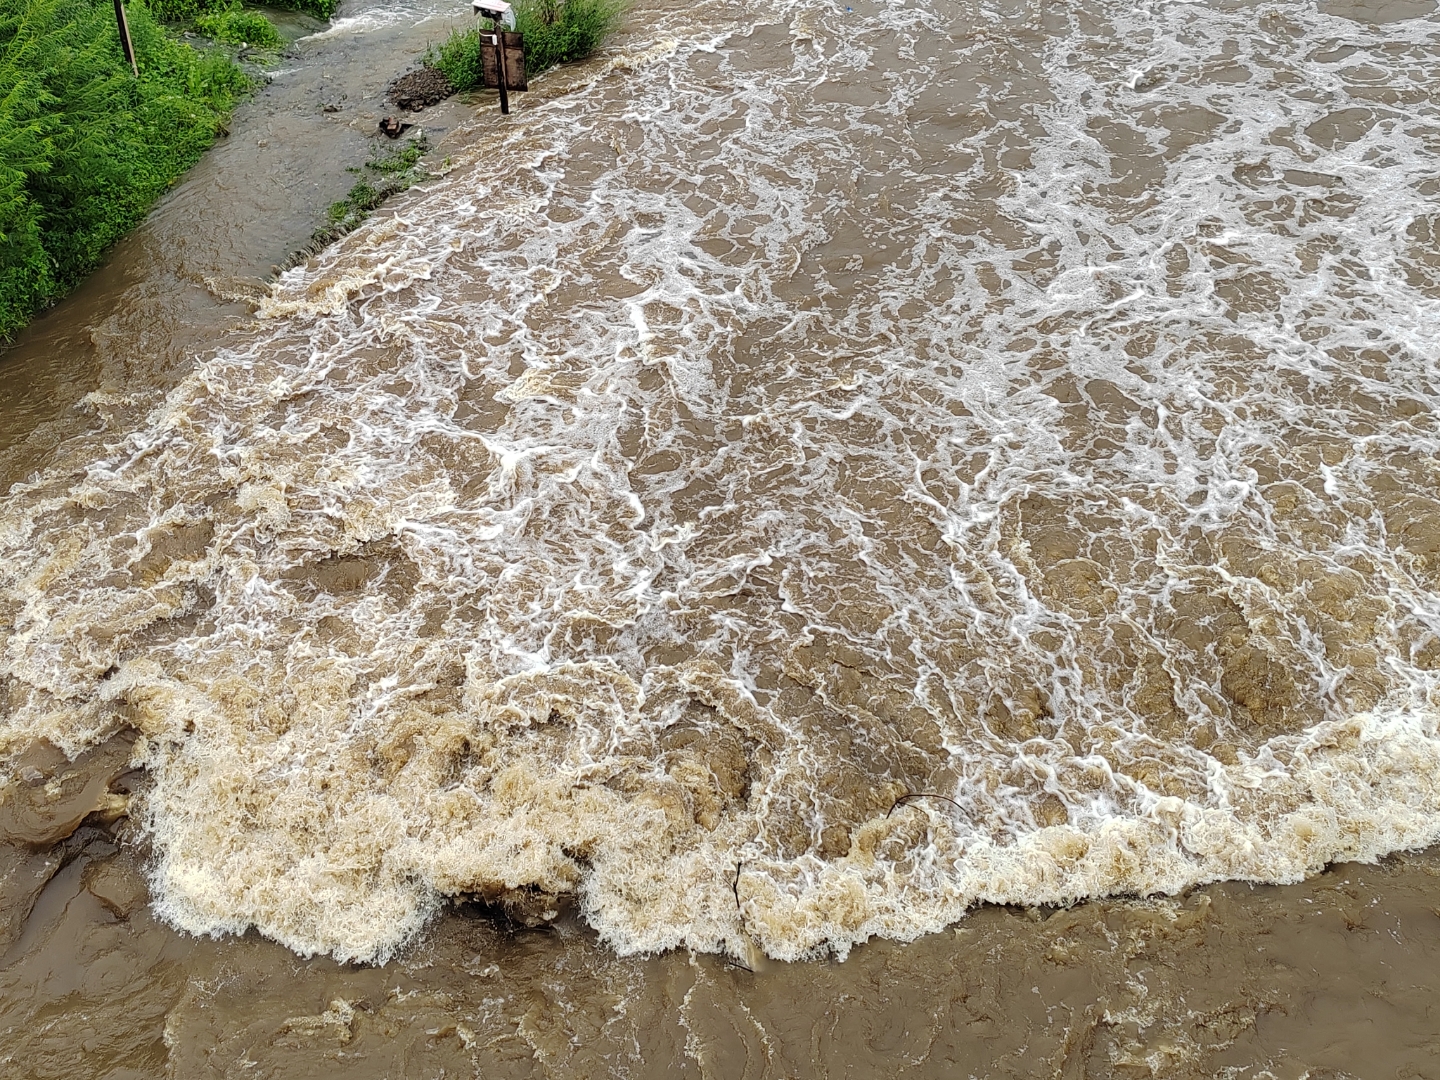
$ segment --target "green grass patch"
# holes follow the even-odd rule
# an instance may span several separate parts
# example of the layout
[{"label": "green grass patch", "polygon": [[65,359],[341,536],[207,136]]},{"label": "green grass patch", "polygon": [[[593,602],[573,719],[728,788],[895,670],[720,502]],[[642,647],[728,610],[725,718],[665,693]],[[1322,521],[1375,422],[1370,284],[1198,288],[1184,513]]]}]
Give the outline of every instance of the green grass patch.
[{"label": "green grass patch", "polygon": [[268,49],[279,49],[286,43],[273,24],[260,11],[242,9],[241,0],[137,0],[143,3],[154,17],[168,23],[190,26],[219,43]]},{"label": "green grass patch", "polygon": [[327,21],[331,19],[339,5],[339,0],[272,0],[270,6],[287,10],[294,10]]},{"label": "green grass patch", "polygon": [[201,16],[219,13],[229,9],[231,5],[230,0],[140,0],[155,19],[166,22],[193,25]]},{"label": "green grass patch", "polygon": [[[155,17],[161,21],[189,25],[199,25],[201,19],[210,16],[222,15],[239,7],[238,0],[141,0]],[[298,11],[323,20],[330,20],[338,6],[339,0],[267,0],[270,7]]]},{"label": "green grass patch", "polygon": [[344,199],[331,204],[327,212],[327,223],[312,234],[310,243],[290,257],[281,269],[297,266],[315,253],[358,227],[387,199],[428,178],[428,174],[419,161],[430,148],[424,132],[383,154],[376,145],[369,161],[362,167],[348,169],[359,177]]},{"label": "green grass patch", "polygon": [[225,124],[236,100],[250,89],[250,79],[224,55],[200,52],[170,37],[140,3],[126,9],[141,74],[136,81],[122,55],[111,0],[0,0],[0,337],[9,336],[39,310],[71,289],[98,265],[109,247],[142,219],[156,198],[199,158]]},{"label": "green grass patch", "polygon": [[[517,30],[524,34],[527,75],[533,76],[555,65],[584,58],[593,52],[617,26],[629,5],[628,0],[519,0],[514,5]],[[482,79],[479,27],[454,31],[446,41],[427,55],[425,62],[443,73],[457,90],[467,90],[480,86]]]},{"label": "green grass patch", "polygon": [[285,42],[272,23],[262,13],[251,10],[242,10],[237,7],[231,10],[199,16],[195,21],[196,27],[203,33],[214,40],[221,43],[270,49],[279,49]]}]

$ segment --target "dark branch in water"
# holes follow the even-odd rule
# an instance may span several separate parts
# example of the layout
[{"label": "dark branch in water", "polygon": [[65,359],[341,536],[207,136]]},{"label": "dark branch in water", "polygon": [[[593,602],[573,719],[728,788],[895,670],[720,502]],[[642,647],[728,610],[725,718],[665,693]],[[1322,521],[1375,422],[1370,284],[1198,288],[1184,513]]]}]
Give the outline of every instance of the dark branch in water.
[{"label": "dark branch in water", "polygon": [[[738,891],[738,885],[743,865],[743,859],[737,862],[735,873],[732,882],[732,891],[734,895],[740,919],[742,930],[744,930],[745,918]],[[721,954],[724,961],[734,967],[742,969],[753,974],[754,969],[740,961],[726,954]]]},{"label": "dark branch in water", "polygon": [[886,815],[887,819],[893,812],[897,808],[911,800],[924,798],[939,799],[950,803],[963,811],[963,807],[954,799],[940,794],[939,793],[908,793],[895,800]]}]

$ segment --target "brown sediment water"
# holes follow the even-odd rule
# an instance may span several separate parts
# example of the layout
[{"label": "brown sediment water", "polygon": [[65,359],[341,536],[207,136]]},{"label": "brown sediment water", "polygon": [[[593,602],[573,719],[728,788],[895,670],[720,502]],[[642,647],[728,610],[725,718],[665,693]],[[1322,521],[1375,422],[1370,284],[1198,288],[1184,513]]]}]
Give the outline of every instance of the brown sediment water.
[{"label": "brown sediment water", "polygon": [[[1440,24],[1429,4],[1120,4],[640,5],[601,57],[536,79],[508,124],[479,112],[447,138],[448,172],[260,295],[254,317],[194,319],[131,405],[55,435],[16,428],[28,475],[0,504],[6,829],[7,924],[2,1060],[47,1076],[89,1067],[97,1075],[1312,1076],[1431,1075],[1436,855],[1397,855],[1440,839],[1440,503],[1436,497],[1440,266],[1435,247]],[[121,324],[111,356],[149,355]]]},{"label": "brown sediment water", "polygon": [[163,925],[135,899],[142,877],[125,857],[94,840],[50,887],[0,976],[4,1075],[32,1077],[306,1078],[559,1077],[1194,1077],[1429,1077],[1438,1071],[1432,1006],[1440,985],[1440,919],[1434,909],[1440,863],[1432,853],[1368,866],[1342,865],[1295,886],[1211,885],[1180,899],[1091,902],[1066,911],[981,908],[955,928],[905,944],[877,940],[855,950],[845,962],[811,961],[750,972],[711,955],[674,952],[651,958],[619,958],[572,919],[541,929],[509,928],[465,908],[442,916],[416,948],[382,968],[303,959],[253,934],[219,941],[188,938]]}]

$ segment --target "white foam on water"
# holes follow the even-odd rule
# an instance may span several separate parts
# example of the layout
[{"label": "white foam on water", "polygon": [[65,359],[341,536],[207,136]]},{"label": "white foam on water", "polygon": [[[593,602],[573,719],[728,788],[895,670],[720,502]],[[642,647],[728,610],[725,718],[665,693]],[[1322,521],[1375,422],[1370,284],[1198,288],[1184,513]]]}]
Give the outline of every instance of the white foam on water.
[{"label": "white foam on water", "polygon": [[435,0],[401,0],[401,2],[382,4],[360,10],[361,5],[352,2],[345,5],[325,28],[305,36],[305,40],[316,40],[352,34],[368,33],[388,27],[401,25],[418,26],[434,19],[468,14],[468,8],[458,3],[440,3]]},{"label": "white foam on water", "polygon": [[939,929],[977,902],[1062,903],[1100,894],[1169,892],[1218,877],[1274,882],[1440,838],[1440,504],[1436,486],[1440,273],[1435,253],[1440,25],[1432,18],[1369,26],[1302,5],[1085,3],[1069,6],[939,4],[767,7],[753,33],[726,8],[636,13],[623,53],[544,78],[505,127],[480,116],[449,173],[279,282],[254,329],[221,344],[140,428],[107,444],[75,443],[53,470],[13,489],[0,508],[5,750],[42,736],[73,752],[126,723],[141,731],[159,911],[192,932],[259,930],[301,952],[383,962],[450,896],[479,896],[539,917],[571,894],[608,944],[625,953],[684,947],[793,958]]}]

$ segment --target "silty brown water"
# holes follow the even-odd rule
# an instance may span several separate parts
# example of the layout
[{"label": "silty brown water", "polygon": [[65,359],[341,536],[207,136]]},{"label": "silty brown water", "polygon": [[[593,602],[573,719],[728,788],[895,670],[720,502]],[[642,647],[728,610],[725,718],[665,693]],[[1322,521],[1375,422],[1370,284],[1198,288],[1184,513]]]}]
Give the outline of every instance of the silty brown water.
[{"label": "silty brown water", "polygon": [[[70,752],[130,729],[147,773],[130,805],[158,915],[190,932],[258,931],[299,953],[436,966],[470,1011],[452,1034],[477,1064],[510,1037],[475,1033],[566,1030],[488,1003],[454,948],[520,973],[525,941],[565,975],[549,1007],[596,1017],[595,1002],[625,1000],[690,1032],[668,1052],[615,1028],[635,1053],[604,1058],[618,1074],[685,1061],[728,1075],[703,1018],[658,989],[687,971],[751,978],[712,960],[615,958],[685,945],[759,965],[939,930],[981,899],[1032,906],[1113,893],[1156,894],[1223,877],[1275,882],[1435,839],[1433,394],[1435,352],[1433,21],[1423,9],[1088,5],[1071,9],[930,7],[641,10],[609,56],[542,81],[508,128],[481,119],[454,140],[455,171],[278,285],[254,326],[228,337],[141,423],[60,447],[54,466],[5,501],[8,745],[19,763],[39,736]],[[1199,916],[1234,886],[1178,901],[1077,908],[1085,990],[1036,989],[1063,1068],[1210,1069],[1239,1038],[1300,987],[1230,948],[1267,926],[1263,903]],[[872,945],[845,964],[760,971],[756,991],[783,1012],[789,984],[836,972],[825,1024],[849,994],[875,1007],[899,985],[876,973],[898,956],[971,995],[997,948],[1028,973],[1071,938],[997,913],[907,951]],[[308,1052],[381,1014],[388,968],[346,973],[319,962],[302,970],[345,985],[334,1002],[284,1018],[257,1011],[255,1035]],[[138,933],[176,982],[157,992],[178,1074],[176,985],[213,985],[205,955],[264,974],[282,953],[268,944],[193,947],[148,923]],[[1205,946],[1187,961],[1239,982],[1205,990],[1183,977],[1144,1008],[1123,927],[1163,925]],[[492,904],[524,924],[559,918],[559,935],[508,942],[483,923],[433,916],[447,898]],[[1424,941],[1425,860],[1385,870],[1400,937]],[[228,1026],[254,982],[192,1037],[226,1070],[251,1060]],[[778,1075],[797,1052],[764,1008],[750,1015]],[[1031,1003],[1001,979],[987,1016],[1025,1015]],[[1004,1047],[1015,1030],[989,1033],[989,1069],[1026,1074]],[[528,1041],[516,1069],[580,1067]],[[1184,1034],[1176,1017],[1219,1009],[1217,1035]],[[1314,885],[1265,895],[1283,913],[1319,896]],[[953,943],[988,926],[998,935],[976,953]]]},{"label": "silty brown water", "polygon": [[434,924],[419,946],[382,968],[305,960],[255,935],[219,940],[187,938],[160,924],[134,897],[138,873],[98,848],[55,879],[0,976],[4,1075],[31,1077],[219,1078],[652,1077],[1276,1077],[1423,1077],[1434,1075],[1436,1051],[1429,1011],[1437,989],[1440,923],[1434,911],[1439,863],[1433,854],[1370,867],[1340,866],[1296,886],[1211,885],[1181,900],[1098,901],[1055,913],[984,907],[952,930],[904,944],[880,940],[855,949],[847,960],[774,965],[753,974],[706,954],[669,953],[648,959],[618,957],[569,919],[543,929],[505,928],[469,909],[451,910]]}]

